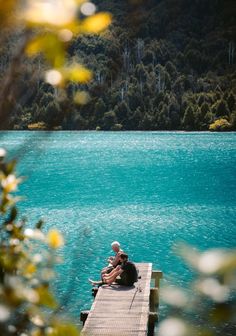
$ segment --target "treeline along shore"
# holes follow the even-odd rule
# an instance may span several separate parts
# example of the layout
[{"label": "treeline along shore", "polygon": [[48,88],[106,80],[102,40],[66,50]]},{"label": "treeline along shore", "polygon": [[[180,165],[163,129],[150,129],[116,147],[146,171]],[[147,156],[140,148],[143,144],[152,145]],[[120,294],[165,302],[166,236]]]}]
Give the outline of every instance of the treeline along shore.
[{"label": "treeline along shore", "polygon": [[[89,84],[83,85],[72,83],[67,85],[67,95],[61,94],[60,89],[55,89],[50,85],[44,83],[40,76],[31,76],[32,63],[26,62],[24,71],[15,85],[17,94],[21,97],[14,106],[8,129],[52,129],[75,130],[171,130],[202,131],[206,130],[221,131],[236,131],[236,0],[155,0],[130,2],[126,0],[95,1],[99,9],[111,12],[113,16],[113,24],[101,36],[83,35],[75,39],[68,51],[71,59],[80,60],[93,71],[93,79]],[[14,44],[14,37],[9,37],[9,43],[0,50],[1,66],[3,70],[9,62]],[[91,97],[86,105],[76,105],[71,96],[78,90],[85,90]],[[43,69],[42,61],[39,57],[33,61],[39,72]]]}]

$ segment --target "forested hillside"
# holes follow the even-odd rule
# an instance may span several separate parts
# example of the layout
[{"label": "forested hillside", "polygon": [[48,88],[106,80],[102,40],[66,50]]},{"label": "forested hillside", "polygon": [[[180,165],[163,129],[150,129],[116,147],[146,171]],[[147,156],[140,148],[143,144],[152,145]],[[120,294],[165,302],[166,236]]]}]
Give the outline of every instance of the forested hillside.
[{"label": "forested hillside", "polygon": [[[91,84],[82,86],[72,83],[67,86],[68,98],[56,89],[31,75],[30,64],[26,62],[24,73],[16,84],[23,97],[14,106],[9,127],[13,129],[43,128],[47,129],[116,130],[209,130],[236,130],[236,0],[148,0],[144,2],[122,0],[116,1],[107,0],[105,1],[94,1],[100,10],[109,10],[113,15],[113,23],[109,30],[99,36],[83,36],[75,39],[69,50],[71,58],[82,60],[95,73]],[[90,95],[89,104],[77,106],[73,101],[72,95],[79,89],[86,89]],[[1,68],[7,61],[3,62],[7,47],[1,53]],[[39,57],[35,62],[40,70],[43,67]]]}]

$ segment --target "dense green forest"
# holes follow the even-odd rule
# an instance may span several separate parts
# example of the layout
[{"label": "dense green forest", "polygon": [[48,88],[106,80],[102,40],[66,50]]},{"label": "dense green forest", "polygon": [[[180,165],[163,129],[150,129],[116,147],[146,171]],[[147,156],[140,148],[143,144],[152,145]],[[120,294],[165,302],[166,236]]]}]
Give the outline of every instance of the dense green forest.
[{"label": "dense green forest", "polygon": [[[95,2],[100,10],[109,10],[113,15],[113,23],[107,31],[98,36],[83,35],[74,40],[68,51],[72,59],[81,60],[94,72],[93,80],[88,84],[82,86],[72,82],[66,87],[67,95],[47,84],[38,75],[43,69],[43,63],[39,56],[33,64],[25,59],[24,70],[15,86],[18,97],[13,105],[9,126],[10,129],[33,129],[106,130],[205,130],[236,130],[236,0],[151,0],[147,1],[105,0]],[[88,91],[91,98],[86,105],[75,105],[72,94],[81,89]],[[0,50],[0,56],[2,73],[10,59],[9,50],[15,42],[9,39],[9,44]],[[36,75],[31,74],[33,65],[37,68]]]}]

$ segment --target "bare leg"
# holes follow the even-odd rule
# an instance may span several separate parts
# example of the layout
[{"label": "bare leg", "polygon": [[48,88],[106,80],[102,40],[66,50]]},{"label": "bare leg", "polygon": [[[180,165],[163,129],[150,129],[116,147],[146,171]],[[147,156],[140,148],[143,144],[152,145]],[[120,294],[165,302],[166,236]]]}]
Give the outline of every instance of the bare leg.
[{"label": "bare leg", "polygon": [[108,284],[110,284],[115,281],[120,272],[119,271],[118,269],[117,271],[113,272],[111,273],[113,274],[110,274],[106,276],[106,274],[103,278],[103,281]]},{"label": "bare leg", "polygon": [[98,281],[95,281],[89,278],[88,281],[93,285],[91,286],[102,285],[104,282],[102,280]]},{"label": "bare leg", "polygon": [[112,266],[106,266],[108,267],[104,267],[101,271],[101,280],[106,273],[109,274],[112,272],[113,268]]},{"label": "bare leg", "polygon": [[105,284],[110,284],[115,281],[116,277],[116,275],[114,275],[110,277],[105,279],[104,277],[103,280],[97,281],[90,279],[87,280],[91,283],[92,286],[97,286]]},{"label": "bare leg", "polygon": [[109,276],[113,276],[113,275],[118,273],[116,272],[120,270],[120,266],[118,266],[109,273],[103,275],[104,278],[105,276],[105,278]]},{"label": "bare leg", "polygon": [[89,281],[93,286],[100,285],[105,284],[103,283],[110,284],[115,281],[116,277],[120,274],[120,266],[117,266],[117,267],[110,272],[111,273],[105,274],[102,276],[102,281],[95,281],[91,279],[88,279]]}]

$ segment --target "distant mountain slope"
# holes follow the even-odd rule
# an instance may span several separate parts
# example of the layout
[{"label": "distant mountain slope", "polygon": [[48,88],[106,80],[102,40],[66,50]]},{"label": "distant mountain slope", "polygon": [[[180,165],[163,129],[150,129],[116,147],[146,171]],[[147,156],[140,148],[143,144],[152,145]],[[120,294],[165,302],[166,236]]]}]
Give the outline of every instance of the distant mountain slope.
[{"label": "distant mountain slope", "polygon": [[236,0],[163,0],[131,1],[121,0],[117,1],[105,0],[96,2],[100,10],[109,10],[113,15],[114,19],[112,27],[100,37],[89,36],[76,38],[69,52],[72,57],[80,58],[94,70],[94,79],[86,88],[90,93],[91,99],[87,106],[77,107],[72,102],[72,93],[81,87],[71,83],[68,88],[69,100],[60,105],[52,89],[47,85],[41,84],[33,100],[26,104],[18,107],[18,111],[12,121],[12,128],[27,128],[28,124],[42,122],[49,128],[59,126],[66,129],[141,130],[170,130],[174,129],[193,130],[206,130],[217,120],[221,119],[220,125],[212,126],[212,130],[236,130]]}]

